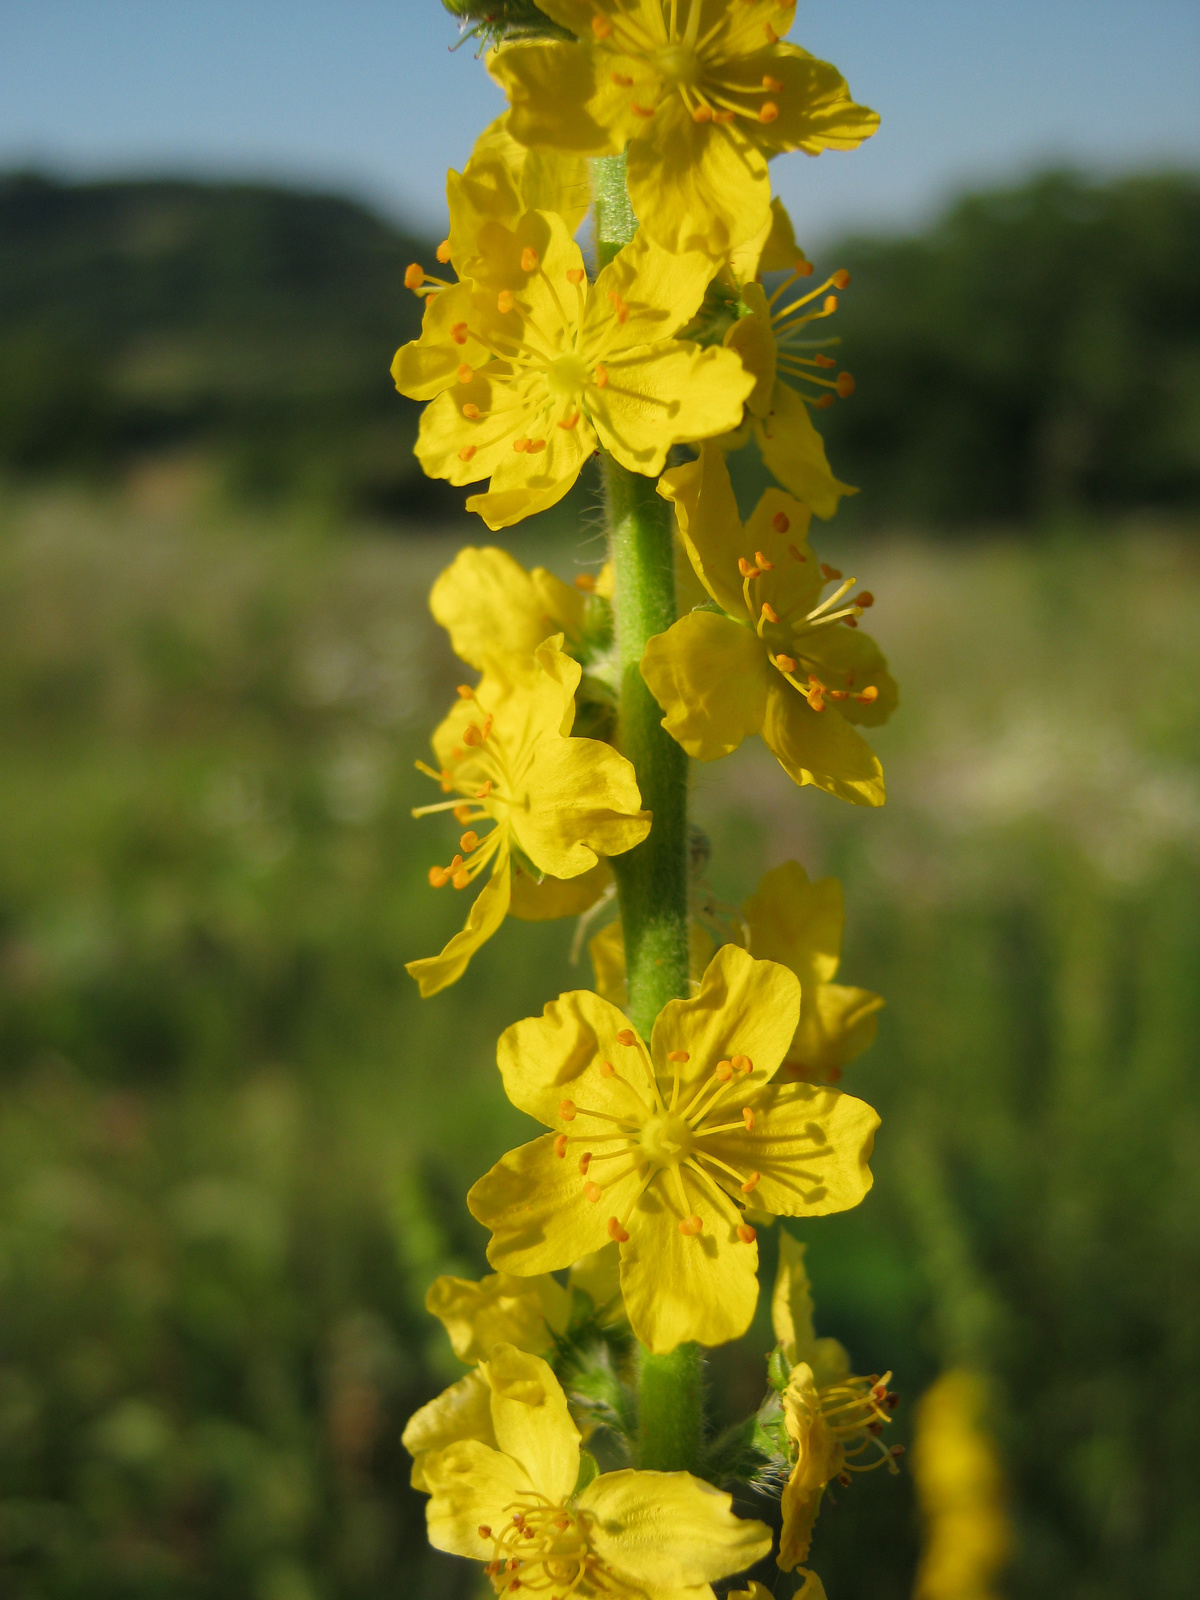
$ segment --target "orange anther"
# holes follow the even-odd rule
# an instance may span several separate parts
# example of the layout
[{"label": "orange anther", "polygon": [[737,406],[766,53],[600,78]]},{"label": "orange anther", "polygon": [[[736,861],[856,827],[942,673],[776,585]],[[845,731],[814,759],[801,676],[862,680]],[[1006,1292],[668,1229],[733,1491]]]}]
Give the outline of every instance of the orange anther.
[{"label": "orange anther", "polygon": [[727,1060],[720,1060],[714,1070],[714,1076],[723,1083],[727,1083],[733,1078],[733,1066],[731,1061]]},{"label": "orange anther", "polygon": [[830,369],[836,366],[836,362],[833,358],[817,353],[814,358],[817,366],[824,369]]},{"label": "orange anther", "polygon": [[897,1459],[905,1453],[905,1445],[898,1444],[891,1447],[889,1454],[892,1458]]},{"label": "orange anther", "polygon": [[595,375],[594,380],[596,387],[602,389],[608,386],[609,380],[609,375],[607,370],[603,365],[598,363],[595,368]]},{"label": "orange anther", "polygon": [[654,117],[656,108],[647,108],[642,106],[636,102],[631,102],[631,109],[635,114],[644,119],[651,119]]},{"label": "orange anther", "polygon": [[750,1193],[757,1187],[761,1180],[761,1172],[755,1171],[751,1175],[740,1187],[742,1192],[746,1194]]},{"label": "orange anther", "polygon": [[465,344],[467,336],[468,326],[466,322],[460,322],[452,326],[451,331],[451,336],[454,342],[459,345]]},{"label": "orange anther", "polygon": [[596,588],[596,578],[592,573],[582,572],[575,576],[573,580],[574,586],[585,593],[594,593]]},{"label": "orange anther", "polygon": [[581,1175],[586,1175],[592,1159],[592,1152],[586,1152],[579,1158],[578,1168]]},{"label": "orange anther", "polygon": [[565,431],[569,431],[575,428],[580,420],[580,413],[577,411],[570,416],[559,421],[556,426]]},{"label": "orange anther", "polygon": [[599,1064],[599,1070],[601,1075],[605,1077],[612,1077],[615,1073],[615,1068],[611,1062],[607,1060],[602,1060]]},{"label": "orange anther", "polygon": [[523,453],[528,450],[530,442],[528,437],[521,436],[513,440],[512,449],[518,453]]},{"label": "orange anther", "polygon": [[593,1204],[597,1203],[600,1199],[603,1192],[599,1184],[593,1181],[589,1181],[584,1185],[583,1192],[587,1200]]},{"label": "orange anther", "polygon": [[838,305],[837,295],[829,294],[825,299],[823,303],[823,312],[827,315],[831,315],[836,312]]},{"label": "orange anther", "polygon": [[849,691],[843,690],[830,690],[830,699],[837,701],[844,700],[849,698]]},{"label": "orange anther", "polygon": [[774,569],[774,563],[768,560],[762,552],[756,550],[755,555],[755,563],[761,571],[769,571]]},{"label": "orange anther", "polygon": [[472,402],[468,402],[462,406],[461,413],[465,419],[473,421],[478,420],[480,415],[480,409],[478,405]]},{"label": "orange anther", "polygon": [[803,553],[793,544],[789,544],[789,553],[796,561],[805,562],[807,559],[807,554]]},{"label": "orange anther", "polygon": [[591,26],[594,36],[598,40],[603,40],[610,36],[613,30],[612,22],[604,15],[597,13],[591,18]]},{"label": "orange anther", "polygon": [[835,404],[835,398],[832,394],[826,393],[808,402],[812,409],[826,409]]},{"label": "orange anther", "polygon": [[736,114],[734,110],[721,110],[713,112],[713,121],[722,125],[727,125],[733,121]]},{"label": "orange anther", "polygon": [[755,1124],[755,1115],[752,1108],[747,1106],[742,1108],[742,1118],[747,1131],[753,1131]]},{"label": "orange anther", "polygon": [[430,885],[436,889],[445,885],[449,880],[449,874],[442,868],[438,866],[433,866],[429,868],[428,876]]},{"label": "orange anther", "polygon": [[478,835],[472,830],[467,830],[460,838],[460,849],[466,854],[470,854],[478,847],[479,841]]},{"label": "orange anther", "polygon": [[485,735],[479,724],[470,723],[465,730],[462,737],[465,744],[471,748],[484,743]]},{"label": "orange anther", "polygon": [[753,1064],[750,1058],[744,1055],[739,1054],[732,1057],[732,1065],[735,1070],[745,1075],[750,1075],[753,1071]]},{"label": "orange anther", "polygon": [[878,697],[879,692],[877,686],[869,686],[853,697],[861,703],[868,704],[874,702]]},{"label": "orange anther", "polygon": [[456,890],[461,890],[467,887],[471,880],[470,875],[464,867],[454,874],[451,879],[452,885]]},{"label": "orange anther", "polygon": [[695,107],[692,113],[693,121],[699,124],[704,124],[710,122],[714,116],[712,110],[708,105],[700,104]]},{"label": "orange anther", "polygon": [[539,262],[538,252],[531,247],[527,246],[522,251],[520,262],[521,270],[526,273],[530,273],[537,269]]},{"label": "orange anther", "polygon": [[[780,534],[786,533],[790,527],[790,520],[784,511],[778,511],[772,519],[772,527]],[[756,558],[761,561],[760,556]]]},{"label": "orange anther", "polygon": [[614,72],[611,75],[611,81],[619,87],[626,88],[633,86],[633,78],[625,74]]},{"label": "orange anther", "polygon": [[505,289],[500,291],[497,297],[497,309],[502,314],[506,314],[512,310],[514,305],[514,297],[512,291]]},{"label": "orange anther", "polygon": [[839,1066],[834,1065],[827,1069],[827,1078],[830,1083],[836,1083],[840,1081],[843,1076],[843,1069]]},{"label": "orange anther", "polygon": [[777,624],[780,620],[778,615],[769,603],[763,602],[761,609],[760,615],[770,623]]},{"label": "orange anther", "polygon": [[627,1242],[630,1237],[628,1233],[621,1225],[616,1216],[608,1218],[607,1231],[610,1238],[618,1242]]},{"label": "orange anther", "polygon": [[469,463],[477,452],[477,447],[473,445],[468,445],[461,448],[458,453],[459,459],[465,463]]},{"label": "orange anther", "polygon": [[737,1226],[737,1234],[740,1241],[746,1244],[753,1244],[756,1240],[756,1230],[748,1224],[742,1223]]},{"label": "orange anther", "polygon": [[850,280],[850,274],[845,268],[836,270],[833,274],[830,281],[840,290],[844,290],[849,286]]},{"label": "orange anther", "polygon": [[487,780],[476,792],[475,798],[478,800],[485,800],[490,796],[493,785],[492,780]]},{"label": "orange anther", "polygon": [[461,363],[457,370],[457,381],[462,385],[467,385],[472,381],[474,374],[473,370],[467,363]]},{"label": "orange anther", "polygon": [[840,570],[826,563],[821,563],[820,568],[822,575],[827,581],[838,580],[842,578],[843,574]]},{"label": "orange anther", "polygon": [[424,269],[418,263],[412,263],[406,269],[404,276],[405,287],[411,290],[421,287],[425,279]]},{"label": "orange anther", "polygon": [[481,1539],[490,1539],[492,1536],[492,1531],[490,1526],[481,1523],[478,1528],[478,1534]]},{"label": "orange anther", "polygon": [[814,271],[813,263],[801,257],[796,263],[793,270],[796,275],[802,277],[808,277],[812,275]]},{"label": "orange anther", "polygon": [[795,658],[782,654],[777,654],[775,658],[775,663],[779,669],[786,673],[795,673],[797,666],[797,662]]},{"label": "orange anther", "polygon": [[537,454],[546,448],[547,443],[546,439],[532,439],[528,441],[527,452],[530,454]]},{"label": "orange anther", "polygon": [[585,272],[583,268],[571,268],[566,270],[566,276],[569,282],[574,286],[578,286],[582,284],[585,278]]},{"label": "orange anther", "polygon": [[469,804],[464,802],[454,806],[452,814],[461,825],[465,825],[470,820],[471,812],[471,808]]},{"label": "orange anther", "polygon": [[557,1158],[561,1159],[565,1158],[568,1142],[568,1137],[564,1132],[555,1137],[553,1145],[554,1154]]},{"label": "orange anther", "polygon": [[683,1050],[669,1051],[667,1055],[667,1060],[671,1062],[687,1062],[690,1058],[690,1052]]},{"label": "orange anther", "polygon": [[451,248],[449,239],[443,239],[438,245],[436,251],[436,257],[440,263],[445,264],[449,262],[451,258]]},{"label": "orange anther", "polygon": [[836,391],[840,398],[848,398],[855,391],[855,381],[852,375],[847,371],[843,371],[838,374],[836,381]]},{"label": "orange anther", "polygon": [[678,1225],[679,1232],[685,1236],[698,1236],[703,1230],[703,1220],[697,1215],[693,1215],[680,1221]]},{"label": "orange anther", "polygon": [[875,602],[875,598],[872,592],[868,591],[863,591],[857,598],[856,604],[862,609],[869,609]]},{"label": "orange anther", "polygon": [[758,111],[758,121],[763,124],[769,124],[776,120],[779,114],[778,105],[772,101],[765,101]]},{"label": "orange anther", "polygon": [[617,1043],[627,1046],[633,1046],[636,1042],[636,1035],[632,1029],[626,1028],[619,1031],[616,1036]]},{"label": "orange anther", "polygon": [[756,577],[760,575],[759,569],[745,558],[738,557],[738,567],[739,571],[743,577]]},{"label": "orange anther", "polygon": [[762,80],[762,87],[772,93],[779,94],[783,92],[784,85],[778,80],[767,74],[764,74]]},{"label": "orange anther", "polygon": [[607,295],[615,310],[618,323],[623,325],[627,321],[629,313],[628,305],[617,291],[611,289]]},{"label": "orange anther", "polygon": [[574,1102],[569,1099],[565,1098],[560,1101],[558,1109],[561,1119],[568,1122],[573,1121],[577,1114],[577,1108]]}]

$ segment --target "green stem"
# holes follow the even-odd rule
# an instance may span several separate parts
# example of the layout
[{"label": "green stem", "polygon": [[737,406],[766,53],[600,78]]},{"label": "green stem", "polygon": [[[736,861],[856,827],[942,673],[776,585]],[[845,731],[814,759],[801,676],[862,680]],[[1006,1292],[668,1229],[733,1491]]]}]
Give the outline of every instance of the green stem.
[{"label": "green stem", "polygon": [[[672,509],[657,493],[655,480],[628,470],[606,453],[602,454],[611,556],[615,572],[615,607],[620,681],[618,743],[635,768],[644,806],[654,814],[650,834],[638,847],[611,860],[619,891],[625,950],[629,1018],[646,1040],[663,1005],[689,993],[687,756],[662,727],[661,711],[641,676],[640,665],[648,638],[667,630],[676,619]],[[698,1346],[688,1344],[664,1356],[642,1351],[639,1373],[639,1466],[652,1470],[696,1470],[703,1436],[702,1356]],[[592,161],[592,175],[596,209],[598,261],[602,268],[631,240],[638,226],[626,190],[624,155]]]}]

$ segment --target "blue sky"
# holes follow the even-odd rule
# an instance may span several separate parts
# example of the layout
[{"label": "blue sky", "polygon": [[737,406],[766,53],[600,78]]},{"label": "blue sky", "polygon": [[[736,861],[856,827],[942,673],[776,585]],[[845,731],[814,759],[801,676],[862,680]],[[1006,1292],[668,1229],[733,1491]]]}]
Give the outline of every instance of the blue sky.
[{"label": "blue sky", "polygon": [[[465,160],[475,133],[504,103],[469,47],[450,53],[457,31],[436,0],[33,0],[0,0],[0,166],[22,165],[75,174],[172,172],[279,179],[346,191],[431,231],[442,228],[444,170]],[[809,240],[845,227],[911,226],[963,186],[1013,177],[1052,160],[1107,172],[1162,164],[1200,166],[1200,2],[1191,0],[847,0],[821,6],[801,2],[792,38],[840,66],[857,97],[883,113],[882,131],[860,153],[785,158],[774,166],[777,187]]]}]

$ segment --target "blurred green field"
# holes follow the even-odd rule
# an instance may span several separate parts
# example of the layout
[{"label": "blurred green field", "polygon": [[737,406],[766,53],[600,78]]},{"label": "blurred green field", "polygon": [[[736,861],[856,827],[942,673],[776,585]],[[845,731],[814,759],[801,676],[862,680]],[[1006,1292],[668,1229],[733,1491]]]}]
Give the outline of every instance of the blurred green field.
[{"label": "blurred green field", "polygon": [[[422,1295],[438,1271],[482,1271],[484,1235],[465,1212],[464,1189],[524,1128],[501,1094],[492,1054],[498,1030],[589,975],[568,965],[566,926],[509,925],[452,991],[422,1004],[402,964],[439,946],[463,905],[425,880],[450,831],[407,814],[424,794],[412,763],[459,674],[423,603],[432,576],[474,530],[427,536],[222,510],[177,465],[108,500],[26,489],[0,500],[0,1094],[0,1592],[25,1600],[361,1600],[471,1596],[477,1575],[428,1552],[398,1435],[408,1413],[458,1372]],[[1131,524],[943,544],[909,535],[854,544],[824,529],[821,547],[880,597],[871,619],[902,683],[902,713],[878,738],[892,798],[873,815],[792,787],[756,748],[695,773],[695,817],[713,840],[712,887],[735,900],[785,854],[845,879],[849,914],[843,977],[887,996],[879,1040],[845,1080],[883,1113],[874,1192],[857,1212],[806,1227],[821,1330],[844,1338],[862,1370],[892,1369],[910,1399],[947,1363],[968,1359],[992,1375],[1019,1540],[1008,1592],[1025,1600],[1184,1600],[1200,1567],[1195,1356],[1200,1310],[1200,548],[1195,527]],[[878,1473],[827,1505],[812,1556],[834,1600],[901,1600],[917,1549],[910,1484]],[[758,1399],[763,1318],[743,1347],[721,1356],[714,1408]],[[559,524],[509,544],[563,571],[598,552],[590,531],[578,547]]]}]

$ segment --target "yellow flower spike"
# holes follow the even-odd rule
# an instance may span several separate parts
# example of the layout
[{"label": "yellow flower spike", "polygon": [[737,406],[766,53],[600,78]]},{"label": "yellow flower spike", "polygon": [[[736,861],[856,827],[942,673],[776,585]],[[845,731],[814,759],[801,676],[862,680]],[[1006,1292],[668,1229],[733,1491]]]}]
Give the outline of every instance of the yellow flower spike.
[{"label": "yellow flower spike", "polygon": [[790,860],[769,871],[743,906],[751,953],[758,958],[778,961],[800,977],[802,998],[800,1020],[780,1076],[816,1082],[838,1083],[847,1064],[865,1050],[875,1038],[878,1012],[885,1003],[882,997],[864,989],[833,983],[839,965],[844,917],[842,886],[834,877],[811,883],[800,864]]},{"label": "yellow flower spike", "polygon": [[736,427],[754,380],[733,350],[702,347],[674,337],[698,309],[715,265],[701,253],[670,256],[639,234],[589,286],[580,252],[559,216],[528,210],[513,228],[490,222],[479,232],[477,278],[446,288],[427,300],[420,338],[398,351],[391,370],[399,391],[426,400],[416,451],[426,473],[462,485],[490,478],[489,489],[466,502],[494,530],[558,503],[598,445],[629,470],[656,477],[672,444],[711,437]]},{"label": "yellow flower spike", "polygon": [[792,1370],[783,1399],[784,1422],[793,1450],[793,1462],[781,1504],[783,1523],[777,1560],[782,1570],[791,1570],[806,1557],[825,1486],[836,1476],[849,1483],[851,1474],[885,1466],[893,1473],[902,1447],[887,1448],[878,1437],[889,1422],[897,1397],[888,1390],[890,1375],[863,1377],[852,1375],[847,1351],[835,1339],[815,1337],[811,1292],[805,1267],[805,1246],[781,1232],[779,1265],[772,1300],[772,1321],[777,1340]]},{"label": "yellow flower spike", "polygon": [[674,252],[702,249],[719,258],[759,231],[771,202],[767,160],[782,151],[855,148],[878,127],[878,115],[854,103],[837,69],[780,40],[792,25],[795,6],[770,0],[740,0],[735,4],[714,4],[709,0],[538,0],[542,10],[576,35],[577,42],[519,44],[490,53],[488,69],[510,98],[510,133],[523,144],[595,156],[627,151],[629,191],[634,210],[657,243]]},{"label": "yellow flower spike", "polygon": [[996,1600],[998,1577],[1008,1562],[1012,1541],[1004,1475],[986,1424],[986,1388],[978,1375],[965,1369],[950,1369],[935,1382],[918,1403],[912,1465],[925,1526],[925,1540],[914,1591],[915,1600]]},{"label": "yellow flower spike", "polygon": [[493,1443],[468,1438],[424,1458],[429,1539],[435,1548],[482,1562],[497,1594],[523,1588],[551,1596],[604,1594],[666,1600],[686,1590],[690,1600],[712,1600],[711,1582],[746,1569],[771,1549],[771,1533],[762,1523],[734,1517],[731,1497],[686,1473],[613,1472],[596,1476],[576,1495],[581,1473],[580,1435],[570,1417],[563,1391],[548,1364],[537,1357],[501,1344],[478,1372],[489,1389]]},{"label": "yellow flower spike", "polygon": [[[821,408],[853,391],[849,373],[834,374],[835,363],[823,350],[837,340],[810,337],[815,327],[836,310],[837,297],[827,291],[847,286],[849,276],[842,270],[813,287],[811,266],[796,245],[789,218],[778,199],[772,203],[771,225],[730,262],[748,312],[732,324],[725,337],[725,346],[737,352],[757,382],[747,402],[744,426],[721,444],[736,449],[753,431],[768,471],[821,519],[833,516],[841,497],[858,491],[834,478],[828,463],[823,440],[810,419],[809,407]],[[786,270],[790,276],[769,296],[757,278],[760,273]]]},{"label": "yellow flower spike", "polygon": [[691,1339],[711,1346],[741,1336],[752,1318],[757,1297],[757,1245],[743,1214],[750,1204],[776,1215],[817,1215],[847,1209],[860,1201],[872,1182],[867,1164],[878,1119],[869,1105],[830,1089],[769,1082],[795,1034],[800,987],[793,973],[729,945],[717,951],[694,998],[670,1002],[659,1015],[648,1049],[617,1008],[586,990],[563,994],[542,1013],[505,1030],[497,1055],[507,1094],[513,1103],[555,1131],[506,1155],[467,1196],[472,1214],[493,1232],[488,1258],[498,1270],[520,1274],[554,1271],[612,1238],[620,1244],[622,1294],[630,1324],[643,1346],[662,1354]]},{"label": "yellow flower spike", "polygon": [[[662,724],[692,757],[709,761],[731,753],[748,736],[758,733],[796,783],[815,785],[853,803],[875,806],[884,803],[883,769],[853,724],[879,724],[893,711],[899,695],[876,643],[856,628],[863,606],[854,600],[851,577],[822,600],[834,569],[821,567],[806,543],[809,510],[781,491],[768,489],[745,528],[741,523],[722,451],[712,444],[702,446],[698,460],[663,474],[658,491],[674,503],[681,533],[699,577],[722,612],[695,610],[647,642],[641,675],[666,714]],[[755,564],[758,553],[768,557],[765,567]]]},{"label": "yellow flower spike", "polygon": [[[563,653],[560,634],[542,644],[532,658],[496,657],[489,661],[477,690],[467,689],[433,736],[438,769],[422,768],[455,798],[417,809],[416,815],[449,810],[468,829],[450,866],[431,870],[432,885],[465,888],[490,867],[491,875],[472,906],[466,925],[437,956],[414,961],[406,967],[427,997],[460,978],[474,952],[498,929],[513,897],[514,847],[551,879],[573,879],[597,869],[600,857],[623,853],[644,838],[650,827],[650,815],[642,810],[632,765],[608,745],[595,740],[569,738],[581,668]],[[480,834],[477,827],[491,822],[490,831]]]}]

